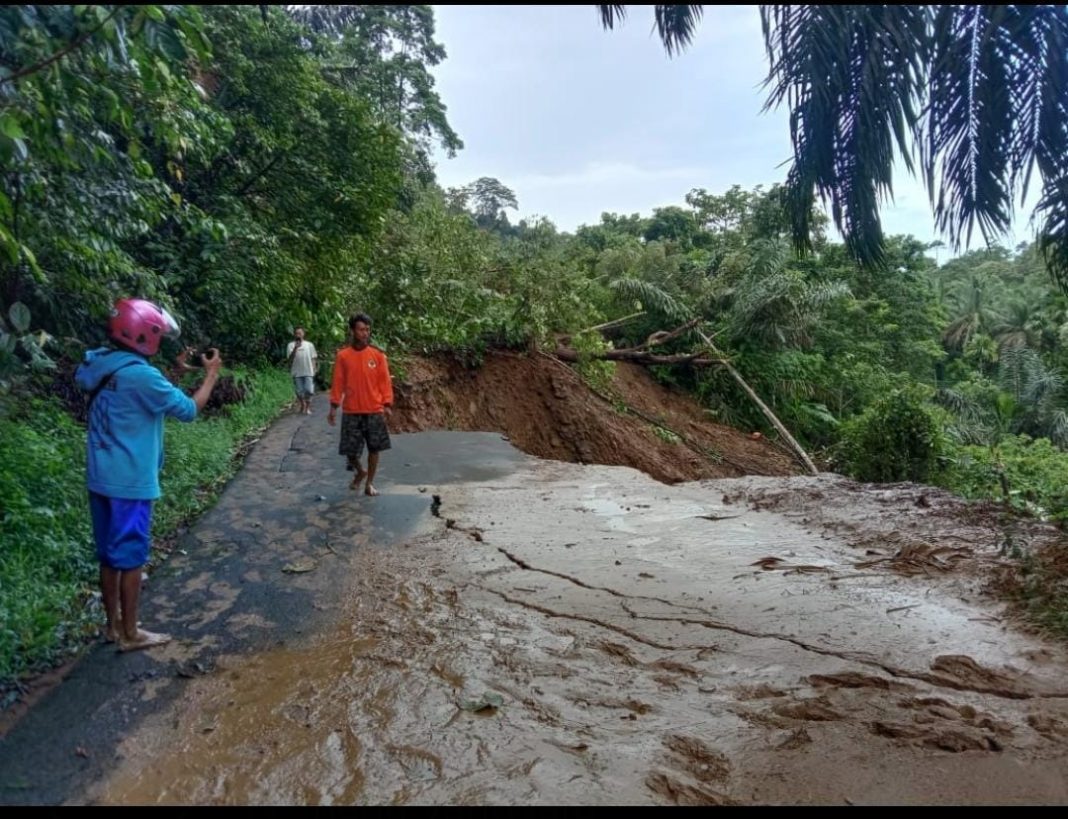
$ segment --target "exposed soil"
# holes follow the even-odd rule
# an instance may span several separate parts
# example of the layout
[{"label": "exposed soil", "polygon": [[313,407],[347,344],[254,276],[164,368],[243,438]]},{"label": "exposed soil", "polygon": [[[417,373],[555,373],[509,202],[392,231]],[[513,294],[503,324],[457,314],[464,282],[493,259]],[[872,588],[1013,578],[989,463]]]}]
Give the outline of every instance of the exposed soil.
[{"label": "exposed soil", "polygon": [[[435,429],[502,432],[520,450],[538,457],[579,463],[630,466],[666,483],[747,475],[797,475],[801,470],[790,454],[769,440],[709,421],[706,413],[692,397],[659,384],[642,366],[619,362],[612,387],[619,404],[613,404],[592,392],[572,368],[545,355],[520,355],[497,352],[488,354],[481,369],[470,369],[453,360],[417,358],[407,362],[407,381],[397,387],[396,409],[390,426],[400,433]],[[675,443],[670,434],[657,434],[658,426],[640,415],[653,419],[680,439]]]}]

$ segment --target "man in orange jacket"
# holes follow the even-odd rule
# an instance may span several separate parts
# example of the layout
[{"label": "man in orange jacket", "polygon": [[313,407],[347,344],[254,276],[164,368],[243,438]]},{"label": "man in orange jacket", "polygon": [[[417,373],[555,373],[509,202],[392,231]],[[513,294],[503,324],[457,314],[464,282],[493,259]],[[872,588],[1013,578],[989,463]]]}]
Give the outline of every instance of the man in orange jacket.
[{"label": "man in orange jacket", "polygon": [[[329,425],[335,426],[338,406],[343,409],[339,453],[347,457],[349,471],[355,472],[350,488],[357,490],[366,477],[365,495],[372,496],[379,494],[373,484],[379,460],[379,453],[390,448],[391,444],[386,422],[392,411],[393,393],[387,358],[383,351],[369,343],[371,332],[371,318],[361,312],[349,320],[352,343],[338,352],[335,360],[328,418]],[[362,468],[360,461],[365,443],[368,451],[367,470]]]}]

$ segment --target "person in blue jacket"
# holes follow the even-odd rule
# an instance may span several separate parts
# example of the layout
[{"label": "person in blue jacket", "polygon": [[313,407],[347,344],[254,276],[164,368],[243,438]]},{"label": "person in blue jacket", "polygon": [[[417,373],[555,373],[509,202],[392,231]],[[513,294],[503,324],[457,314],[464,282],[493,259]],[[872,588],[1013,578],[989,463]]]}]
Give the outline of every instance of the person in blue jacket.
[{"label": "person in blue jacket", "polygon": [[[114,346],[89,350],[74,377],[79,387],[89,392],[87,482],[94,538],[100,567],[100,583],[107,620],[106,639],[116,643],[121,651],[149,648],[166,644],[171,637],[139,628],[138,611],[143,569],[149,558],[152,505],[160,496],[159,474],[163,464],[164,417],[191,422],[208,402],[222,363],[218,350],[213,349],[202,358],[206,378],[191,399],[147,360],[158,352],[163,338],[177,338],[180,332],[177,322],[163,307],[141,299],[119,299],[113,307],[106,331]],[[188,370],[187,351],[178,356],[179,366]]]}]

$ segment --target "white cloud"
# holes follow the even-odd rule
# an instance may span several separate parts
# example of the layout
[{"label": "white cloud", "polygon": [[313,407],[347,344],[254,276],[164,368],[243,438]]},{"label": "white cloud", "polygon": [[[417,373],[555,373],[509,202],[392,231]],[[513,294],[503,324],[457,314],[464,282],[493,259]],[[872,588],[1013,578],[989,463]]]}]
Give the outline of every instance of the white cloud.
[{"label": "white cloud", "polygon": [[[761,87],[768,69],[757,9],[753,6],[707,7],[692,46],[672,60],[652,33],[651,8],[631,5],[626,23],[612,32],[603,31],[594,6],[435,6],[439,37],[450,56],[434,73],[451,122],[467,146],[454,160],[438,156],[438,177],[445,187],[465,184],[481,176],[496,177],[517,192],[521,216],[546,215],[565,231],[598,219],[603,211],[649,214],[657,206],[684,203],[685,193],[698,186],[719,194],[735,184],[748,188],[784,181],[791,153],[787,111],[761,112],[768,93]],[[882,208],[884,227],[889,234],[910,233],[927,242],[936,239],[929,202],[921,185],[902,170],[895,175],[895,200]],[[1028,207],[1017,221],[1017,234],[1026,239]]]},{"label": "white cloud", "polygon": [[622,162],[592,162],[577,171],[557,174],[541,174],[535,173],[518,177],[513,180],[515,187],[525,191],[538,191],[550,189],[585,188],[591,185],[601,185],[642,184],[654,181],[677,180],[692,180],[699,177],[704,173],[704,169],[697,167],[654,168],[644,167]]}]

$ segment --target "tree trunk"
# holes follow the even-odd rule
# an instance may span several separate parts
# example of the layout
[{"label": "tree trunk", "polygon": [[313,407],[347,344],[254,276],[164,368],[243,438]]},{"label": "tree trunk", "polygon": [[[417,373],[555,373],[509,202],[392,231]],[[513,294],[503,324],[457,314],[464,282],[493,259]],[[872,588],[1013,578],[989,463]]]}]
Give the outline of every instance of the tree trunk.
[{"label": "tree trunk", "polygon": [[628,361],[645,365],[667,365],[690,364],[697,366],[708,366],[726,363],[720,360],[708,358],[702,353],[665,355],[658,355],[635,349],[611,350],[595,353],[580,353],[572,349],[564,347],[556,347],[555,356],[561,360],[574,363],[590,359],[616,361]]},{"label": "tree trunk", "polygon": [[[812,475],[818,475],[818,470],[805,451],[772,411],[759,397],[730,363],[723,359],[722,364],[737,383],[757,406],[772,425],[779,433]],[[722,355],[710,339],[702,332],[698,331],[701,337],[709,348],[718,355]]]}]

